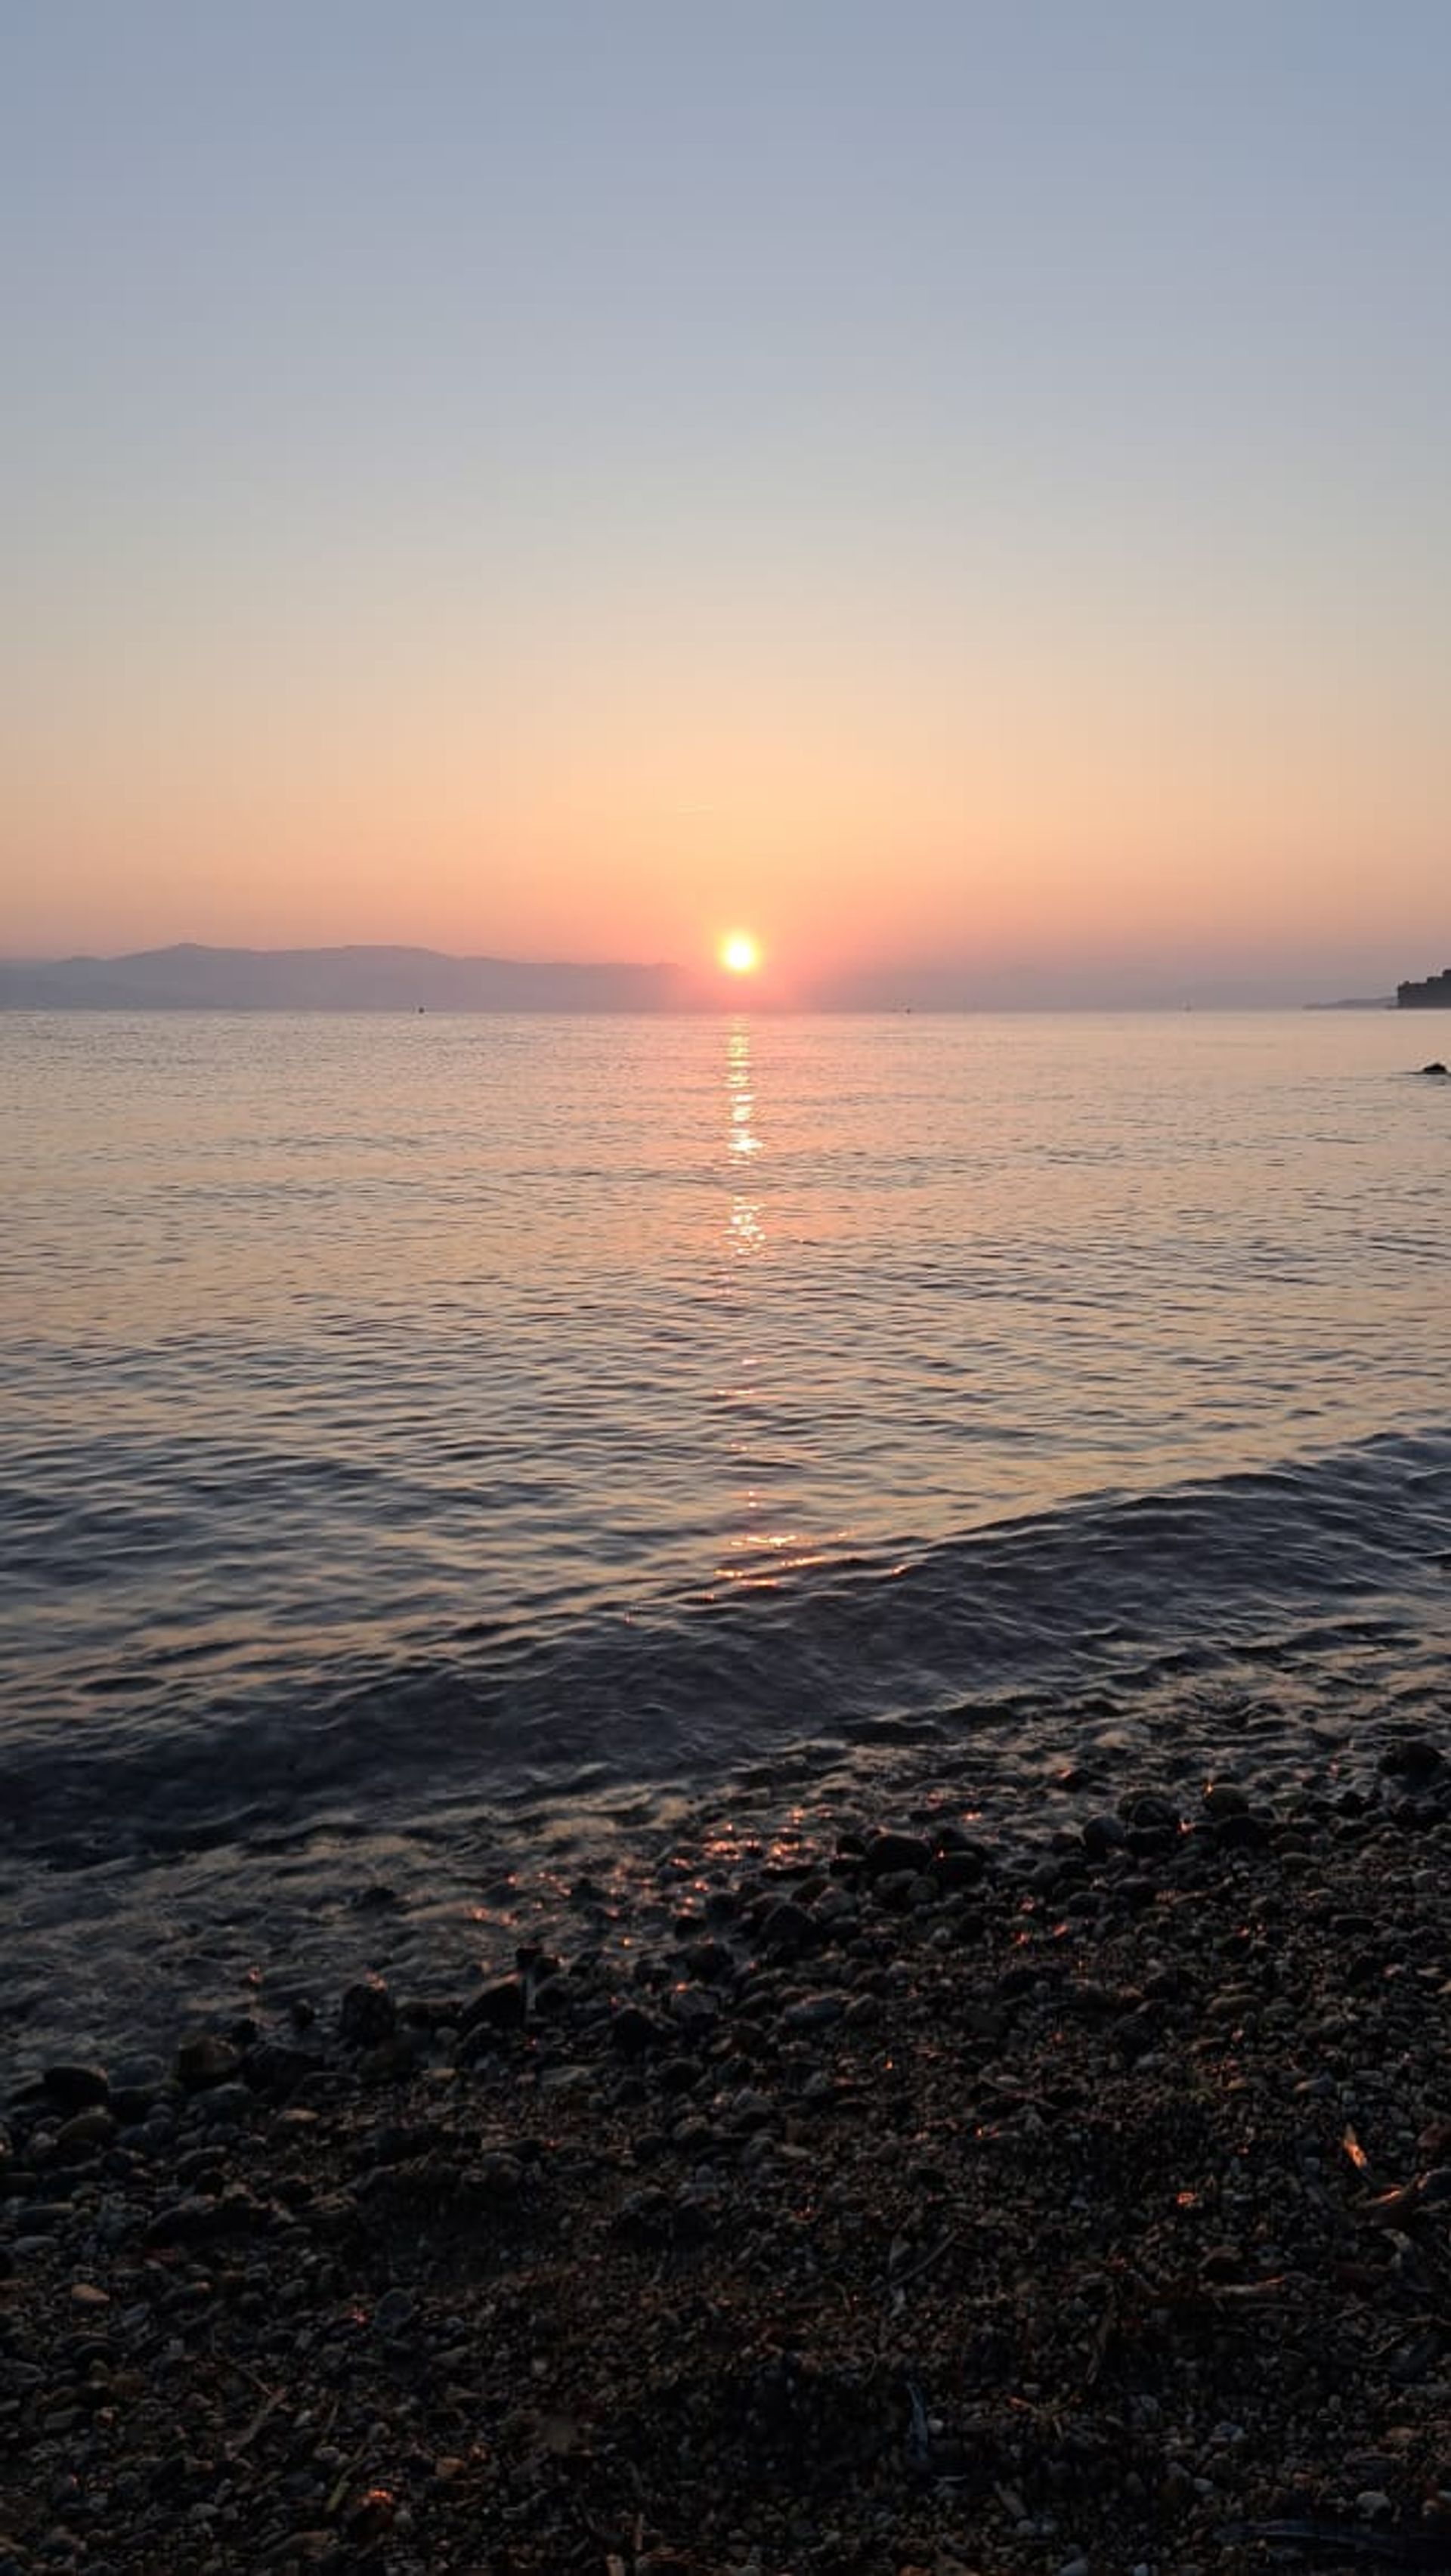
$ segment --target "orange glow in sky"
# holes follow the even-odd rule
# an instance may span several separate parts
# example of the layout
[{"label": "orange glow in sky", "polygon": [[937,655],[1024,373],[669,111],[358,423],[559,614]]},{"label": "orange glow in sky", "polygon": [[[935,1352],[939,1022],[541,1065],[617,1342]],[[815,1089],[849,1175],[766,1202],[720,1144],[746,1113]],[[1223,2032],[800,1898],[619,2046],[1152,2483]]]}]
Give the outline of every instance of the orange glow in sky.
[{"label": "orange glow in sky", "polygon": [[26,248],[0,490],[14,529],[0,618],[0,960],[195,942],[267,948],[383,942],[499,958],[670,966],[702,1007],[929,1006],[934,998],[1179,998],[1220,978],[1297,997],[1383,994],[1444,962],[1448,933],[1451,342],[1442,328],[1451,202],[1441,109],[1451,71],[1451,11],[1410,0],[1387,43],[1377,13],[1284,0],[1273,10],[924,10],[762,11],[435,9],[351,11],[341,49],[328,11],[230,13],[153,0],[127,11],[11,11],[0,226]]}]

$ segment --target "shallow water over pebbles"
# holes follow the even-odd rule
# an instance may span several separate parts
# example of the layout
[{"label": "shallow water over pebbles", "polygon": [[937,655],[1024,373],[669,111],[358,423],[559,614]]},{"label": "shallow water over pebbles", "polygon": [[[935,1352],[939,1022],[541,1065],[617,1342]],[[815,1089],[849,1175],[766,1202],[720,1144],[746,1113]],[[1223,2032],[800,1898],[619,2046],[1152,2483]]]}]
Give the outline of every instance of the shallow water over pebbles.
[{"label": "shallow water over pebbles", "polygon": [[1417,1031],[1391,1015],[718,1022],[64,1017],[0,1020],[12,1171],[0,1270],[0,1667],[6,1676],[0,1891],[17,1924],[0,2024],[14,2050],[87,2042],[378,1963],[416,1975],[505,1946],[581,1881],[639,1898],[741,1836],[784,1849],[940,1788],[994,1830],[1028,1839],[1131,1781],[1195,1785],[1207,1766],[1252,1772],[1270,1791],[1355,1767],[1386,1716],[1436,1717],[1451,1643],[1451,1423],[1444,1397],[1445,1090],[1413,1079]]}]

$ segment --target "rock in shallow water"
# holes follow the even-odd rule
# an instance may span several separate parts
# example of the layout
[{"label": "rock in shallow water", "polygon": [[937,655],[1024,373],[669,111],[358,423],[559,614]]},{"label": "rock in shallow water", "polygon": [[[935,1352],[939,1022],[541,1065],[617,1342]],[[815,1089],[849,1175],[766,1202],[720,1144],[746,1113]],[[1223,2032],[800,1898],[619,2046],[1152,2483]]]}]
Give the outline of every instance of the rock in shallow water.
[{"label": "rock in shallow water", "polygon": [[356,1982],[345,1991],[341,2003],[339,2027],[344,2044],[357,2047],[374,2047],[391,2039],[396,2030],[398,2018],[396,2005],[383,1979],[373,1977]]},{"label": "rock in shallow water", "polygon": [[920,1837],[888,1829],[871,1836],[862,1863],[864,1873],[873,1880],[902,1873],[923,1875],[931,1866],[933,1854],[931,1845]]},{"label": "rock in shallow water", "polygon": [[242,2052],[229,2041],[212,2032],[200,2032],[183,2039],[176,2053],[174,2071],[177,2082],[188,2092],[198,2092],[229,2081],[239,2072]]},{"label": "rock in shallow water", "polygon": [[771,1955],[786,1957],[794,1956],[814,1945],[819,1937],[818,1928],[807,1910],[790,1898],[782,1898],[771,1904],[761,1922],[758,1936],[761,1949]]},{"label": "rock in shallow water", "polygon": [[459,2028],[465,2035],[478,2032],[516,2030],[522,2028],[526,2017],[526,1998],[523,1984],[517,1976],[493,1982],[468,2003],[460,2017]]},{"label": "rock in shallow water", "polygon": [[1434,1740],[1420,1730],[1408,1730],[1390,1743],[1380,1757],[1379,1768],[1384,1775],[1422,1781],[1429,1780],[1443,1769],[1444,1759],[1441,1749]]},{"label": "rock in shallow water", "polygon": [[1088,1817],[1081,1830],[1081,1838],[1085,1852],[1093,1859],[1102,1860],[1126,1847],[1126,1831],[1122,1820],[1111,1812]]},{"label": "rock in shallow water", "polygon": [[57,2109],[70,2113],[78,2113],[92,2106],[106,2104],[109,2099],[110,2086],[106,2073],[97,2066],[61,2063],[46,2067],[41,2080],[46,2097]]}]

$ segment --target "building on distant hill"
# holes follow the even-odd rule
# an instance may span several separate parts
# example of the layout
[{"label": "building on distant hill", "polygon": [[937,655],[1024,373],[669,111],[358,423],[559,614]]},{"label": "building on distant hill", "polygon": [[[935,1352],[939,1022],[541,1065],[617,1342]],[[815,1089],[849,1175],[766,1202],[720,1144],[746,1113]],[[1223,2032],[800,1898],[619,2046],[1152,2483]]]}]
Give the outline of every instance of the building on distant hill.
[{"label": "building on distant hill", "polygon": [[1402,1008],[1451,1008],[1451,966],[1421,982],[1401,982],[1397,989],[1397,1007]]}]

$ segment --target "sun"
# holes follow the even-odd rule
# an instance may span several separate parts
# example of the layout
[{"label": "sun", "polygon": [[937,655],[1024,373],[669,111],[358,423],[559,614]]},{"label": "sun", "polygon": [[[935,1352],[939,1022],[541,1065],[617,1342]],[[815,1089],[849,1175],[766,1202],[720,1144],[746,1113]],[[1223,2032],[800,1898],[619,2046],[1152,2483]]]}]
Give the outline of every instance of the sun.
[{"label": "sun", "polygon": [[755,937],[743,930],[731,933],[722,939],[718,952],[719,962],[724,969],[735,975],[748,975],[757,971],[761,962],[761,948]]}]

